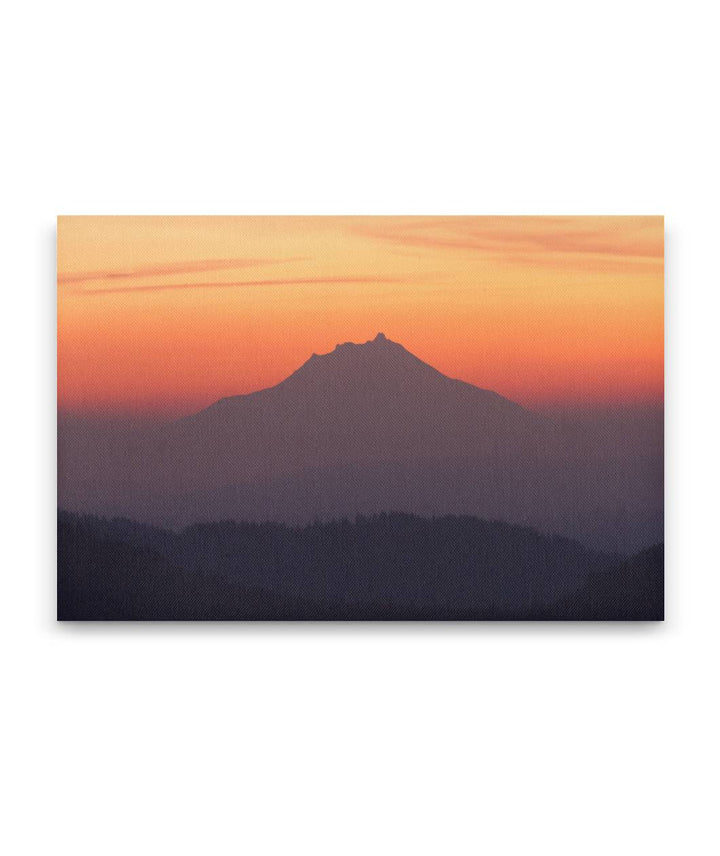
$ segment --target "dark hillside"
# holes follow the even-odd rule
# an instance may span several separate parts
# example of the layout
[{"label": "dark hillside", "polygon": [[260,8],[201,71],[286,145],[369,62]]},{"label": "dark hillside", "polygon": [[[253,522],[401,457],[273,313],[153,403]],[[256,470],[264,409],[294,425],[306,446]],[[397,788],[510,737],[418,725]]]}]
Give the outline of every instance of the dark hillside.
[{"label": "dark hillside", "polygon": [[280,524],[220,523],[194,525],[177,534],[127,521],[82,517],[60,512],[58,520],[58,618],[63,619],[171,620],[280,619],[563,619],[658,618],[658,578],[662,583],[662,551],[649,551],[629,561],[591,552],[570,539],[542,536],[531,529],[467,517],[422,518],[405,514],[384,514],[294,528]]}]

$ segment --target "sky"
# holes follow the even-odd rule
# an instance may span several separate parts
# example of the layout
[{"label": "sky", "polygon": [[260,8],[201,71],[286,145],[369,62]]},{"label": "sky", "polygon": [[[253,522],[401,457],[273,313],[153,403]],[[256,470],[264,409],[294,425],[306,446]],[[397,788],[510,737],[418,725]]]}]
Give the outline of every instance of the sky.
[{"label": "sky", "polygon": [[329,353],[339,342],[365,342],[381,332],[446,374],[495,391],[526,406],[655,404],[663,401],[663,350],[664,228],[660,217],[143,217],[65,216],[58,218],[58,406],[62,412],[176,415],[197,411],[221,397],[254,391],[279,383],[315,353]]}]

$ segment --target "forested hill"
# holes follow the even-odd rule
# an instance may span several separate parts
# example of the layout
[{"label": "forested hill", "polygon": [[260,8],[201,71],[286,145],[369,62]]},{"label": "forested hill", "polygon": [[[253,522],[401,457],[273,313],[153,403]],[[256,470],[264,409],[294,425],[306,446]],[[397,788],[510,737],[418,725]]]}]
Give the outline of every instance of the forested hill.
[{"label": "forested hill", "polygon": [[178,533],[126,521],[58,513],[58,618],[72,620],[391,619],[662,619],[662,546],[629,560],[590,551],[566,538],[543,536],[531,529],[467,517],[420,518],[412,515],[391,513],[295,528],[279,524],[213,523],[194,525]]}]

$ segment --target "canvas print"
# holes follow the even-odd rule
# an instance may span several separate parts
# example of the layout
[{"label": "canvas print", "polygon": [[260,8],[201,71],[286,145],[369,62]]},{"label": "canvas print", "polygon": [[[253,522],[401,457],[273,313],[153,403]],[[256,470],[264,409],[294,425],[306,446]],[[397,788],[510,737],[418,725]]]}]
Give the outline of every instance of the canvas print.
[{"label": "canvas print", "polygon": [[245,217],[66,217],[58,218],[58,619],[70,620],[660,620],[664,616],[663,555],[664,226],[662,217]]}]

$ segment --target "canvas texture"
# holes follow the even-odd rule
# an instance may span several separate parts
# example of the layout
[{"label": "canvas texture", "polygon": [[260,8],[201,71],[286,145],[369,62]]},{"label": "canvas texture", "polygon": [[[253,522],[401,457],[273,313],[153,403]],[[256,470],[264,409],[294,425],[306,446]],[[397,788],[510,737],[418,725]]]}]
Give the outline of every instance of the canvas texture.
[{"label": "canvas texture", "polygon": [[664,232],[663,217],[71,217],[58,218],[58,618],[62,620],[556,620],[662,620],[663,616]]}]

